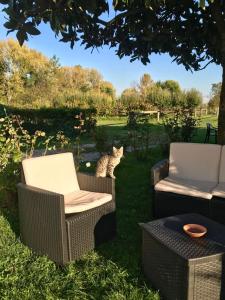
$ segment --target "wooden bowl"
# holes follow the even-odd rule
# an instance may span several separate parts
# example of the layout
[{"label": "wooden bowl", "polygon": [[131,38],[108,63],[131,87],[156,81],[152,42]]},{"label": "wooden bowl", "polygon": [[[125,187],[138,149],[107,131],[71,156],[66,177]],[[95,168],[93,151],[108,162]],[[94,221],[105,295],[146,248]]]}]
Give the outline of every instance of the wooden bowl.
[{"label": "wooden bowl", "polygon": [[183,230],[190,236],[194,238],[198,238],[204,236],[207,232],[207,228],[201,225],[197,224],[187,224],[183,226]]}]

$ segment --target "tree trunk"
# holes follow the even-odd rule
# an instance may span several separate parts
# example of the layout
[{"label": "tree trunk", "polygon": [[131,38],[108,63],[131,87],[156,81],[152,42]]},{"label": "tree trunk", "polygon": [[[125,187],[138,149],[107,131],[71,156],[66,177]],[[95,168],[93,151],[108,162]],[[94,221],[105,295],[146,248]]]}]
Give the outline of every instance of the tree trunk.
[{"label": "tree trunk", "polygon": [[225,145],[225,66],[224,64],[223,68],[222,85],[220,97],[219,111],[218,124],[218,144]]}]

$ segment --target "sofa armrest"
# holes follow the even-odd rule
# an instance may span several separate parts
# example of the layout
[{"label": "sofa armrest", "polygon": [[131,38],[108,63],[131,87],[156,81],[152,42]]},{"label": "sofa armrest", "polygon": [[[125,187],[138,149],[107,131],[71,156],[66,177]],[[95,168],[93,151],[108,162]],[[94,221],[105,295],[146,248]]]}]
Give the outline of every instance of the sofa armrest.
[{"label": "sofa armrest", "polygon": [[51,259],[60,264],[63,264],[68,261],[68,250],[65,219],[64,204],[64,197],[62,195],[44,190],[21,183],[17,184],[18,192],[19,210],[20,228],[21,238],[24,243],[38,253],[44,255],[44,254],[48,255]]},{"label": "sofa armrest", "polygon": [[107,177],[103,178],[101,177],[97,177],[94,175],[85,173],[77,172],[77,176],[79,185],[82,190],[85,190],[95,192],[99,192],[111,194],[113,195],[113,198],[115,198],[115,179],[114,179]]},{"label": "sofa armrest", "polygon": [[151,169],[151,182],[154,187],[159,181],[168,176],[169,170],[169,161],[168,159],[164,159],[155,164]]}]

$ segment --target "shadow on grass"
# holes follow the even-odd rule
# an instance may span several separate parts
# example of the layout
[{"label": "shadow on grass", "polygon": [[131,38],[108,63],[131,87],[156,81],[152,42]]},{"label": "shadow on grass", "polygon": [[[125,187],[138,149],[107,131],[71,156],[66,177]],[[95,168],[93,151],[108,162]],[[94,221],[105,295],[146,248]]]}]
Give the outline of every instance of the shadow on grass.
[{"label": "shadow on grass", "polygon": [[[166,157],[161,152],[160,147],[156,147],[155,149],[151,149],[149,153],[149,159],[146,161],[138,161],[133,154],[127,155],[116,170],[116,193],[117,215],[117,221],[118,231],[116,239],[101,246],[97,250],[97,252],[106,258],[111,260],[124,269],[127,270],[131,277],[138,277],[141,282],[145,279],[141,269],[141,248],[142,244],[141,233],[138,223],[152,221],[152,213],[153,193],[150,181],[150,171],[152,166],[161,159]],[[192,141],[193,142],[204,143],[206,129],[202,127],[197,129],[197,131]],[[162,126],[154,125],[154,130],[160,134],[162,133]],[[214,143],[213,136],[209,142]]]},{"label": "shadow on grass", "polygon": [[118,230],[116,239],[101,246],[97,250],[98,253],[111,260],[119,266],[127,270],[131,277],[137,277],[143,280],[143,276],[141,270],[141,247],[142,243],[141,236],[141,230],[139,227],[138,223],[150,221],[152,218],[152,190],[150,180],[150,169],[153,164],[162,158],[159,148],[149,151],[149,159],[146,161],[138,161],[133,154],[128,154],[116,171],[116,194],[117,216],[117,228]]},{"label": "shadow on grass", "polygon": [[[111,124],[103,125],[99,125],[98,128],[104,128],[106,132],[107,136],[110,141],[123,139],[129,138],[128,133],[135,130],[126,126],[126,123],[125,123],[121,126],[117,125],[119,124],[114,125],[116,124],[109,125]],[[151,124],[145,125],[148,129],[151,137],[151,134],[156,140],[156,137],[161,138],[165,134],[164,130],[163,125],[159,124],[153,124],[149,123]],[[136,129],[142,131],[142,127],[140,126]]]}]

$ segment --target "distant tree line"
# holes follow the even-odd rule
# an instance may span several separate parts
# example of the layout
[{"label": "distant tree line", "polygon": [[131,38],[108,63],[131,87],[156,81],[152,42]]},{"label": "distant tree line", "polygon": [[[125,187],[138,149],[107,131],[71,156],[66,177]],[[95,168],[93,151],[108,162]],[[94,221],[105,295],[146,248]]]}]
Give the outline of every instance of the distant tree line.
[{"label": "distant tree line", "polygon": [[114,105],[115,99],[115,90],[112,84],[104,80],[102,76],[97,70],[93,69],[84,68],[80,66],[64,67],[60,66],[58,59],[54,57],[50,59],[35,50],[31,49],[26,46],[21,47],[15,40],[9,39],[10,40],[0,41],[0,99],[1,103],[10,106],[33,108],[46,107],[62,107],[64,106],[73,108],[75,107],[88,108],[96,107],[100,110]]},{"label": "distant tree line", "polygon": [[202,95],[197,89],[182,90],[178,82],[171,80],[154,82],[149,74],[144,74],[135,86],[124,90],[119,98],[116,98],[116,91],[112,83],[105,81],[100,73],[94,69],[84,68],[80,66],[62,67],[55,56],[50,59],[41,53],[26,46],[20,47],[19,43],[12,39],[0,41],[0,103],[10,106],[28,108],[52,107],[56,108],[61,107],[73,108],[78,107],[82,109],[91,108],[95,108],[98,114],[106,115],[111,114],[117,114],[122,111],[126,113],[135,110],[161,110],[159,111],[172,110],[175,108],[194,109],[202,104]]},{"label": "distant tree line", "polygon": [[155,83],[151,78],[149,74],[144,74],[141,78],[139,83],[134,87],[124,90],[121,96],[120,101],[124,107],[126,107],[129,112],[136,109],[149,110],[155,109],[161,111],[169,110],[173,110],[174,108],[193,109],[201,105],[203,101],[202,95],[198,90],[194,89],[186,90],[182,90],[178,82],[173,80],[167,80],[163,82],[159,81]]}]

